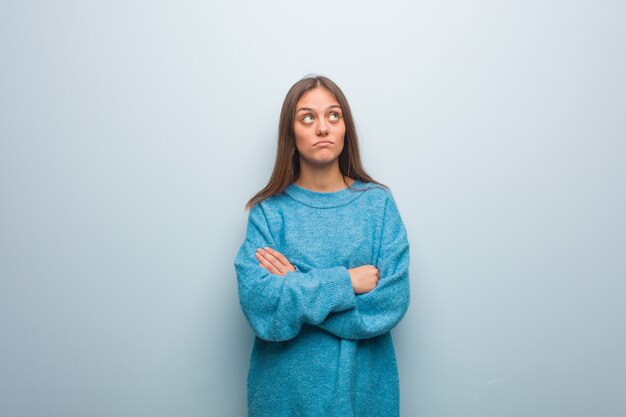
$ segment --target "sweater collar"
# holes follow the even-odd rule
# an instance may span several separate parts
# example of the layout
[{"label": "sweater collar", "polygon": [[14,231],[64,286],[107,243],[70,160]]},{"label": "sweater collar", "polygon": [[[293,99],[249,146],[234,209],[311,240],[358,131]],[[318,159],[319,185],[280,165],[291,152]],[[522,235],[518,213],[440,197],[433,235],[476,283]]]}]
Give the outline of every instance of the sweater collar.
[{"label": "sweater collar", "polygon": [[366,184],[360,180],[356,179],[354,183],[350,186],[341,190],[333,192],[318,192],[303,188],[291,182],[285,189],[284,193],[295,200],[309,206],[319,208],[328,208],[340,206],[350,202],[362,195],[363,191],[357,191],[354,189],[367,189]]}]

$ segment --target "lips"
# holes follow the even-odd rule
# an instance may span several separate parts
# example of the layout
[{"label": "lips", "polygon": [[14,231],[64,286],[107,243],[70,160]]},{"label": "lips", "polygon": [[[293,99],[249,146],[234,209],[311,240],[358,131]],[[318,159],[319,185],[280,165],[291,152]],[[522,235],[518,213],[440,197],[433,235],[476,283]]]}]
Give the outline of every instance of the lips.
[{"label": "lips", "polygon": [[332,144],[332,142],[330,141],[321,141],[314,144],[316,145],[313,146],[328,145]]}]

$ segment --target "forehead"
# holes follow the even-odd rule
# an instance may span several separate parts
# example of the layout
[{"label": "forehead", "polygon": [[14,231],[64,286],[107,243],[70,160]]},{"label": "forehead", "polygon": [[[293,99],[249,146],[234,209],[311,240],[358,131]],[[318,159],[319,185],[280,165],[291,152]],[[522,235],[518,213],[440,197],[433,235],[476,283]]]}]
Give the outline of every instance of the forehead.
[{"label": "forehead", "polygon": [[308,91],[301,96],[297,103],[296,109],[303,107],[324,109],[331,105],[339,105],[339,104],[335,97],[325,88],[318,87]]}]

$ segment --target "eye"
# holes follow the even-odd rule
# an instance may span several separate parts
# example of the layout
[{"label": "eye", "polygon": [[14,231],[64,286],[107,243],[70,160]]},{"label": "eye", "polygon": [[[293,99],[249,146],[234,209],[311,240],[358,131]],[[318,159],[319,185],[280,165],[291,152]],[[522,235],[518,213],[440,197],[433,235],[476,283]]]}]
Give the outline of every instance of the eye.
[{"label": "eye", "polygon": [[333,114],[336,118],[333,120],[339,120],[340,116],[338,113],[334,112],[330,115],[332,118]]},{"label": "eye", "polygon": [[301,120],[306,121],[307,118],[311,118],[313,116],[309,115],[307,115]]}]

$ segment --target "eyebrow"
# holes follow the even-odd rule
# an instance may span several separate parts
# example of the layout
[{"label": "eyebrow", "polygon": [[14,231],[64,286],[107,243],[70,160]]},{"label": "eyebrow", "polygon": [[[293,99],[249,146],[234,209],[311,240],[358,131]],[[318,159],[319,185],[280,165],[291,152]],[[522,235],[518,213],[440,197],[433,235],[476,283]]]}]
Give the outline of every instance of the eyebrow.
[{"label": "eyebrow", "polygon": [[[299,109],[295,112],[297,113],[303,110],[306,110],[313,111],[313,109],[307,107],[303,107]],[[328,106],[327,109],[334,108],[336,108],[335,107],[340,109],[342,108],[338,105],[330,105],[332,106]]]}]

